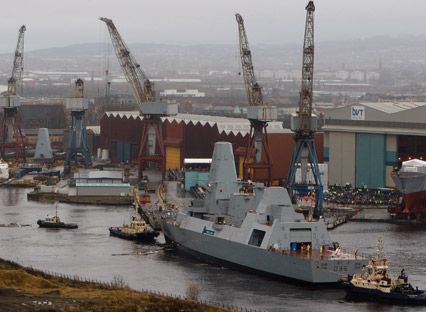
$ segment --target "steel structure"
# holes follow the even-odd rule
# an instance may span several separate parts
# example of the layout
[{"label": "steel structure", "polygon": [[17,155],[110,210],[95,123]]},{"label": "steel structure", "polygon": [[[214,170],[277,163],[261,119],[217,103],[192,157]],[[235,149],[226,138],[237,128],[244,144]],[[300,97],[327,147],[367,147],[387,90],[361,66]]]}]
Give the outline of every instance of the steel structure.
[{"label": "steel structure", "polygon": [[100,20],[106,23],[114,48],[117,57],[125,76],[132,88],[137,103],[141,106],[143,102],[155,101],[155,95],[153,83],[147,77],[141,67],[131,53],[115,26],[112,20],[107,18],[101,17]]},{"label": "steel structure", "polygon": [[177,106],[164,103],[155,102],[155,98],[154,85],[145,74],[136,60],[130,52],[111,19],[101,17],[100,20],[106,23],[114,48],[117,57],[128,82],[131,86],[140,111],[144,118],[141,137],[139,145],[138,157],[136,162],[138,167],[138,178],[142,179],[143,167],[153,162],[159,163],[163,178],[165,170],[165,156],[161,117],[177,113]]},{"label": "steel structure", "polygon": [[268,121],[275,119],[277,114],[275,107],[264,105],[263,100],[262,88],[258,83],[255,76],[251,52],[248,41],[242,16],[236,13],[236,19],[238,24],[240,53],[242,65],[242,70],[249,106],[247,116],[250,122],[250,133],[246,151],[243,163],[244,179],[260,180],[256,174],[258,170],[267,170],[266,178],[263,179],[266,184],[270,184],[272,179],[271,175],[272,163],[271,156],[268,143],[267,130]]},{"label": "steel structure", "polygon": [[90,152],[88,146],[88,141],[85,117],[85,112],[88,108],[88,100],[84,98],[84,81],[78,78],[75,82],[75,93],[73,98],[67,99],[66,105],[67,109],[71,110],[71,125],[69,130],[65,162],[64,167],[64,174],[70,173],[72,160],[77,165],[82,162],[86,167],[92,164]]},{"label": "steel structure", "polygon": [[[295,133],[294,137],[295,141],[291,163],[288,178],[288,187],[292,194],[298,196],[304,196],[309,195],[314,198],[315,205],[313,213],[313,217],[317,219],[322,216],[323,210],[323,189],[316,150],[315,143],[315,132],[317,128],[317,121],[316,117],[312,115],[313,85],[314,53],[314,18],[315,6],[312,0],[306,5],[306,19],[304,40],[303,53],[302,81],[299,102],[299,106],[297,114],[292,116],[292,129]],[[301,182],[296,184],[296,171],[300,164],[301,173]],[[313,178],[312,182],[308,180],[308,172],[310,168]]]},{"label": "steel structure", "polygon": [[25,24],[19,30],[17,45],[15,51],[12,72],[10,77],[8,80],[8,87],[7,91],[0,99],[0,105],[3,109],[3,116],[1,121],[0,136],[0,156],[3,158],[7,158],[7,152],[13,150],[15,151],[15,161],[26,161],[25,141],[22,132],[20,124],[20,114],[19,110],[20,104],[20,99],[16,92],[19,90],[22,96],[22,82],[23,68],[24,46],[24,34],[26,30]]}]

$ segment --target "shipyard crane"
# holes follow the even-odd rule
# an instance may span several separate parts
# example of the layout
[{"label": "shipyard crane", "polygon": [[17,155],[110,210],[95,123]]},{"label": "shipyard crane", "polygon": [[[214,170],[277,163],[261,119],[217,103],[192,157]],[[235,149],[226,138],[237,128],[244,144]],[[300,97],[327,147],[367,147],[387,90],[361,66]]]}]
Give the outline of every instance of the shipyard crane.
[{"label": "shipyard crane", "polygon": [[83,163],[87,167],[92,164],[90,152],[88,146],[88,139],[85,118],[85,113],[88,108],[89,101],[84,96],[84,81],[78,78],[75,82],[74,93],[73,97],[66,99],[66,108],[71,111],[71,124],[69,129],[66,156],[64,166],[64,174],[70,173],[71,169],[71,162],[74,161],[77,166],[80,162],[79,156],[81,155]]},{"label": "shipyard crane", "polygon": [[127,47],[124,41],[116,28],[112,20],[107,18],[101,17],[100,20],[106,23],[118,60],[127,80],[131,86],[136,100],[139,106],[144,102],[155,101],[155,96],[153,83],[148,78]]},{"label": "shipyard crane", "polygon": [[267,175],[265,180],[266,184],[271,184],[271,169],[272,165],[267,136],[267,128],[268,122],[277,118],[277,111],[275,107],[264,105],[263,101],[262,88],[258,83],[255,76],[251,52],[248,41],[242,16],[236,13],[236,19],[238,24],[240,53],[241,59],[244,82],[249,106],[247,112],[247,117],[250,122],[250,132],[246,151],[243,163],[244,179],[253,178],[251,179],[258,180],[256,173],[257,170],[267,170]]},{"label": "shipyard crane", "polygon": [[24,34],[26,30],[26,26],[22,25],[19,30],[17,45],[15,51],[13,66],[11,76],[8,81],[8,94],[13,95],[17,94],[18,83],[21,87],[21,96],[22,94],[22,82],[23,68],[24,46]]},{"label": "shipyard crane", "polygon": [[[315,133],[317,129],[317,117],[312,114],[313,88],[314,50],[314,18],[315,6],[313,1],[309,1],[306,7],[306,17],[303,52],[302,80],[299,101],[298,113],[292,115],[291,122],[291,127],[294,132],[294,138],[295,142],[292,157],[287,183],[288,188],[293,196],[303,196],[310,195],[315,204],[312,218],[317,219],[321,217],[323,212],[323,186],[322,184],[315,144]],[[296,184],[296,172],[300,164],[301,181]],[[310,181],[308,177],[309,168],[311,170],[313,179]]]},{"label": "shipyard crane", "polygon": [[7,92],[0,97],[0,105],[3,109],[3,114],[1,122],[0,135],[0,153],[2,158],[6,158],[6,154],[8,150],[15,150],[15,161],[26,161],[25,143],[20,124],[20,114],[19,110],[20,104],[20,99],[16,92],[20,89],[22,96],[22,82],[23,68],[24,46],[24,34],[26,30],[26,26],[22,25],[19,30],[17,45],[15,51],[11,76],[8,80],[8,87]]},{"label": "shipyard crane", "polygon": [[111,19],[101,17],[100,20],[106,23],[113,44],[116,55],[127,80],[131,86],[140,111],[143,116],[142,132],[139,147],[138,157],[136,161],[138,168],[138,178],[142,179],[142,171],[144,166],[151,162],[159,163],[163,179],[165,170],[165,156],[161,117],[163,117],[177,114],[177,104],[171,104],[163,102],[156,102],[154,89],[154,85],[148,78],[126,45]]}]

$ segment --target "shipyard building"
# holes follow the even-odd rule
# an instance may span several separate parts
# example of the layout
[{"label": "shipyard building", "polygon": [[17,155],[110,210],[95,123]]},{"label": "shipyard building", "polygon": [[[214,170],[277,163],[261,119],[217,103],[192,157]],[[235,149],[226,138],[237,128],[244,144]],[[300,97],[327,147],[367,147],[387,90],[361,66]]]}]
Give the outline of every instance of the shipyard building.
[{"label": "shipyard building", "polygon": [[[244,156],[246,151],[250,129],[250,124],[247,119],[215,116],[188,114],[177,114],[179,115],[162,118],[162,132],[165,145],[165,157],[166,169],[184,168],[184,159],[207,159],[212,157],[214,142],[225,141],[232,143],[239,177],[242,177]],[[143,118],[137,110],[127,112],[108,112],[100,119],[100,148],[109,150],[111,161],[116,162],[133,162],[137,157]],[[293,132],[282,127],[282,122],[277,121],[268,123],[268,139],[272,161],[272,180],[275,185],[284,183],[287,176],[294,144]],[[319,132],[316,136],[316,146],[320,163],[322,162],[323,148],[323,135]],[[264,177],[260,173],[260,178],[266,178],[266,171]]]},{"label": "shipyard building", "polygon": [[426,159],[426,102],[420,102],[361,102],[356,104],[328,111],[325,113],[324,132],[324,161],[328,164],[329,184],[343,185],[347,183],[357,186],[366,186],[370,188],[395,187],[390,175],[394,168],[400,166],[402,161],[414,158]]}]

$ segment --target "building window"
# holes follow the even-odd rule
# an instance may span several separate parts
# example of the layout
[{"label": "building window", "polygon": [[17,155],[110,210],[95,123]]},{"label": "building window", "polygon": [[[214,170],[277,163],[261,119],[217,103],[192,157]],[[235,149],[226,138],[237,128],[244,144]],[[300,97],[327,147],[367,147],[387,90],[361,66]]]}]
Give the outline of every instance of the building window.
[{"label": "building window", "polygon": [[254,229],[249,240],[248,244],[251,245],[255,246],[260,247],[264,238],[265,235],[265,231],[261,231],[261,230]]}]

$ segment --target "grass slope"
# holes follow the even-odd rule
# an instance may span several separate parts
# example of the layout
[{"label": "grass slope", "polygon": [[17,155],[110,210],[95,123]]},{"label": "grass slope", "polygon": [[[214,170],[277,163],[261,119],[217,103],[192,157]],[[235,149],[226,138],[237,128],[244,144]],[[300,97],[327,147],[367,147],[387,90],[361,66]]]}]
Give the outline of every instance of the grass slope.
[{"label": "grass slope", "polygon": [[135,311],[148,311],[152,312],[161,311],[208,311],[228,311],[215,307],[196,303],[196,302],[140,292],[127,288],[119,288],[105,284],[91,283],[49,275],[39,271],[23,267],[17,264],[0,259],[0,307],[2,312],[31,311],[67,311],[71,312],[90,311],[124,311],[128,312]]}]

